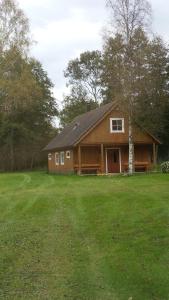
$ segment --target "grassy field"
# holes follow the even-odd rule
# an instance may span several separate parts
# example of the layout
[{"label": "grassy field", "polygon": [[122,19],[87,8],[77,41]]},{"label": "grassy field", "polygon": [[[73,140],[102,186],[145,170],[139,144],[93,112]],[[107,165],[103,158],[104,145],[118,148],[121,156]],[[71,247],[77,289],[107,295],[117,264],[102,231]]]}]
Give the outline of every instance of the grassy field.
[{"label": "grassy field", "polygon": [[0,299],[25,299],[29,300],[33,299],[108,300],[169,300],[169,175],[143,175],[131,177],[85,177],[48,175],[44,173],[34,173],[0,174]]}]

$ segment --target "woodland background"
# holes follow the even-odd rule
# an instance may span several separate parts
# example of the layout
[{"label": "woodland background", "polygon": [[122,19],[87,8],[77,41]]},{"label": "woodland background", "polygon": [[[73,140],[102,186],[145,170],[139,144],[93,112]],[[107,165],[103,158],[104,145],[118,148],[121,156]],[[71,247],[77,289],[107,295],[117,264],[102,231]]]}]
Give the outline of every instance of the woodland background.
[{"label": "woodland background", "polygon": [[[102,51],[96,50],[84,52],[78,57],[70,61],[64,73],[69,89],[69,95],[65,96],[62,105],[62,109],[58,110],[57,102],[52,93],[53,85],[41,63],[30,56],[30,49],[32,42],[29,27],[29,21],[23,12],[13,0],[0,0],[0,170],[13,170],[31,169],[47,165],[46,153],[41,151],[47,143],[67,124],[76,116],[104,104],[115,100],[120,103],[124,95],[124,84],[127,74],[126,70],[129,66],[126,60],[126,44],[122,35],[118,32],[105,31]],[[133,109],[134,120],[151,132],[162,141],[159,151],[159,161],[169,159],[169,49],[161,37],[153,35],[138,25],[133,34],[130,48],[132,60],[129,65],[134,79],[132,83]],[[54,124],[55,117],[59,118],[60,124],[58,129]]]}]

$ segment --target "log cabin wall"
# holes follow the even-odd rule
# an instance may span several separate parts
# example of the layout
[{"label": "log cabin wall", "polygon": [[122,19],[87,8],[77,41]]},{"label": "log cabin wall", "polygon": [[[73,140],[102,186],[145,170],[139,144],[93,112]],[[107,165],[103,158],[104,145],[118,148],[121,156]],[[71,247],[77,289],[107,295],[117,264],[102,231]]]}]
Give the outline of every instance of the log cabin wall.
[{"label": "log cabin wall", "polygon": [[[73,164],[73,150],[69,150],[69,149],[67,150],[51,152],[48,155],[48,171],[52,173],[72,173],[74,171]],[[62,152],[64,152],[64,163],[62,166],[60,156],[61,151]],[[57,165],[56,163],[56,158],[55,156],[57,152],[59,156],[59,161]],[[70,158],[67,158],[66,154],[68,153],[66,152],[70,152]]]},{"label": "log cabin wall", "polygon": [[[151,169],[153,165],[152,156],[152,145],[138,145],[138,144],[134,146],[134,161],[137,162],[143,162],[147,163],[147,169],[149,170]],[[128,163],[128,146],[126,145],[121,147],[121,157],[122,171],[123,173],[126,169],[126,163]]]},{"label": "log cabin wall", "polygon": [[[101,145],[95,146],[88,146],[83,145],[82,147],[81,145],[81,160],[82,168],[88,165],[92,166],[97,165],[99,170],[101,169]],[[103,167],[102,172],[106,174],[107,168],[106,170],[107,162],[107,150],[110,149],[119,149],[120,153],[120,156],[121,172],[127,171],[126,170],[128,162],[128,145],[105,144],[103,150]],[[134,149],[135,153],[134,155],[135,161],[139,163],[144,162],[147,164],[147,170],[151,169],[152,165],[152,145],[140,145],[136,144]],[[78,148],[74,148],[74,168],[78,170]]]},{"label": "log cabin wall", "polygon": [[150,164],[152,164],[152,146],[150,145],[135,145],[135,161],[146,161]]},{"label": "log cabin wall", "polygon": [[[64,165],[58,164],[60,165],[56,165],[55,156],[56,151],[49,154],[48,164],[48,168],[49,172],[54,173],[72,173],[78,169],[78,149],[77,147],[73,149],[75,150],[70,150],[70,157],[68,160],[66,157],[66,151],[64,151]],[[82,166],[88,165],[94,166],[95,164],[100,171],[101,168],[101,145],[93,146],[88,146],[83,145],[82,147],[81,145],[81,160]],[[116,148],[120,149],[121,169],[122,173],[126,170],[126,166],[128,162],[128,145],[105,144],[103,150],[103,168],[102,172],[106,174],[106,151],[111,148],[116,150]],[[144,162],[148,163],[148,168],[149,170],[152,166],[152,145],[135,145],[135,161],[138,162]],[[60,156],[60,152],[58,152],[59,154]]]},{"label": "log cabin wall", "polygon": [[101,173],[101,169],[102,165],[101,160],[101,147],[97,146],[81,146],[80,149],[80,167],[79,164],[79,149],[77,146],[74,150],[74,169],[75,173],[85,173],[86,171],[86,174],[93,173]]},{"label": "log cabin wall", "polygon": [[[100,143],[107,144],[111,143],[114,144],[128,144],[128,119],[126,115],[122,112],[118,111],[112,111],[105,119],[86,135],[81,142],[81,144],[102,144]],[[133,132],[134,140],[135,143],[152,144],[154,141],[152,137],[141,129],[136,125],[135,124]],[[124,118],[124,133],[111,133],[110,130],[110,119],[112,118]]]},{"label": "log cabin wall", "polygon": [[[82,146],[81,149],[81,158],[82,164],[95,164],[100,163],[100,155],[101,151],[99,147],[97,146]],[[78,151],[77,146],[74,150],[74,165],[77,165],[78,163]]]},{"label": "log cabin wall", "polygon": [[[80,152],[80,164],[85,165],[94,165],[98,165],[98,169],[100,169],[102,173],[106,173],[107,170],[106,165],[106,149],[111,148],[120,148],[120,152],[121,172],[125,171],[128,161],[128,120],[127,116],[123,113],[116,110],[108,114],[102,122],[85,134],[79,144],[74,148],[70,150],[69,149],[49,153],[48,166],[49,172],[62,173],[71,173],[77,170],[79,163],[79,150]],[[156,141],[147,133],[139,127],[140,126],[135,125],[133,131],[134,140],[135,148],[135,161],[142,162],[146,162],[149,169],[152,165],[152,146]],[[111,133],[110,126],[110,118],[124,118],[124,132]],[[56,152],[59,153],[59,159],[60,157],[60,153],[64,151],[64,164],[56,164],[56,160],[55,155]],[[70,158],[66,158],[66,151],[70,151]],[[80,145],[80,148],[77,147]]]}]

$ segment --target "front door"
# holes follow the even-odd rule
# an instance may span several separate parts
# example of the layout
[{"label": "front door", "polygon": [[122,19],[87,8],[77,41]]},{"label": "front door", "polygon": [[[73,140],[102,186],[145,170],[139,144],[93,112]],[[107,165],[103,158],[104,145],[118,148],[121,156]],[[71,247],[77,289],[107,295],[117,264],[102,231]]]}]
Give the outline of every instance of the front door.
[{"label": "front door", "polygon": [[107,169],[108,173],[120,173],[120,160],[119,149],[107,149]]}]

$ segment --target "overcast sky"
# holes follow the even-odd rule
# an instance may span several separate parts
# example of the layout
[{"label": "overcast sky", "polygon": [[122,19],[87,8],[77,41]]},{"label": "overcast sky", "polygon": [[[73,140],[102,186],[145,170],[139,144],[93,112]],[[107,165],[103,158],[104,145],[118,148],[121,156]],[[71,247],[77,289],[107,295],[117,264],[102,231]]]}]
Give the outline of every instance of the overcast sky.
[{"label": "overcast sky", "polygon": [[[55,85],[54,92],[56,98],[61,102],[62,98],[62,94],[66,92],[65,82],[63,72],[67,65],[69,60],[77,57],[82,51],[101,49],[102,45],[102,37],[103,27],[107,25],[109,13],[105,7],[105,0],[19,0],[20,7],[23,9],[30,21],[32,37],[37,43],[32,50],[32,54],[39,60],[40,60],[52,81]],[[166,0],[152,0],[151,2],[153,10],[153,31],[163,36],[166,41],[169,41],[169,35],[168,31],[169,25],[169,19],[168,15],[169,7],[169,2]]]}]

